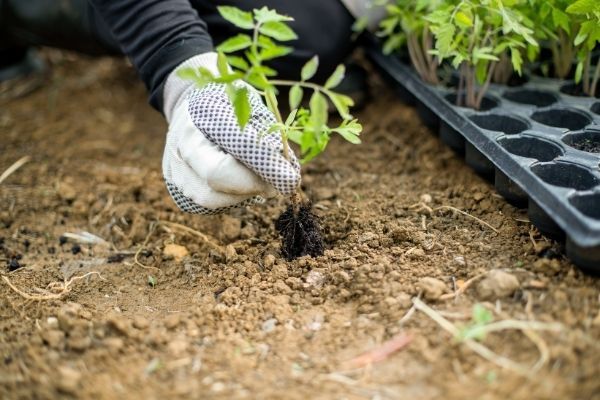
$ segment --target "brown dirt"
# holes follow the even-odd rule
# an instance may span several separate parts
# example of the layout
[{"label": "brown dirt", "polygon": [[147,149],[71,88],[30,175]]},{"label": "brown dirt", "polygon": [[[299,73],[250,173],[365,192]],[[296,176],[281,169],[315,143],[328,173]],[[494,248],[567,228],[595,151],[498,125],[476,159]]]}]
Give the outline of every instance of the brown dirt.
[{"label": "brown dirt", "polygon": [[[166,127],[160,116],[146,105],[144,90],[132,71],[121,60],[81,58],[62,53],[47,53],[55,66],[48,85],[30,96],[0,106],[0,172],[26,154],[33,158],[0,186],[1,273],[19,289],[34,296],[57,292],[57,286],[47,285],[97,270],[100,274],[73,281],[61,300],[28,301],[0,281],[0,398],[159,398],[413,399],[600,398],[600,310],[598,280],[581,273],[562,256],[558,245],[540,236],[529,224],[525,213],[510,206],[424,128],[413,110],[398,104],[382,83],[372,83],[378,96],[359,116],[365,123],[364,145],[354,146],[334,140],[325,155],[305,169],[304,184],[322,218],[327,248],[324,256],[287,262],[280,257],[273,222],[284,206],[276,202],[224,216],[204,217],[178,213],[162,183],[160,162]],[[563,324],[562,332],[540,332],[550,358],[540,371],[526,378],[481,359],[419,311],[402,320],[421,290],[427,303],[457,325],[466,324],[474,304],[480,303],[492,310],[496,319],[532,319]],[[503,331],[487,335],[483,343],[495,352],[527,365],[534,365],[540,353],[521,331]],[[348,372],[346,362],[404,332],[413,338],[405,348],[372,365]],[[86,230],[110,242],[110,246],[83,245],[78,253],[71,242],[59,245],[61,234]],[[455,299],[433,300],[466,280],[493,269],[503,269],[518,280],[496,272]],[[208,246],[206,241],[167,224],[153,225],[158,220],[176,222],[208,235],[222,248]],[[454,206],[490,224],[498,233],[478,221],[441,206]],[[138,260],[150,270],[133,263],[133,253],[148,241]],[[19,254],[21,268],[8,273],[9,262]],[[505,284],[493,286],[501,276]]]}]

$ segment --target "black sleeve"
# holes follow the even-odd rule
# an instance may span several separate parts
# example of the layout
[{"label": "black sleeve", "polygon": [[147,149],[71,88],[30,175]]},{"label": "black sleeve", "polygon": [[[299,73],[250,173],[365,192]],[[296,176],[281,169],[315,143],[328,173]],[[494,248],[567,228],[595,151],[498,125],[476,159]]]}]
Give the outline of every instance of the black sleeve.
[{"label": "black sleeve", "polygon": [[213,47],[212,41],[207,31],[207,27],[187,0],[89,0],[106,23],[121,47],[122,51],[127,55],[137,70],[149,91],[151,105],[162,112],[162,86],[167,76],[178,64],[195,55],[211,51]]}]

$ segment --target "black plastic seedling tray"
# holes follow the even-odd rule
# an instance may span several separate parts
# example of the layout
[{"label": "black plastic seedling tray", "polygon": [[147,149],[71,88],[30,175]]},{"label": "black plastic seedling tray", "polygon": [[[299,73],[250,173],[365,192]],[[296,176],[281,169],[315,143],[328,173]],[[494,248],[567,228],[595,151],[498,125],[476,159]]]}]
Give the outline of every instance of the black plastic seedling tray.
[{"label": "black plastic seedling tray", "polygon": [[428,85],[421,80],[408,63],[393,55],[385,56],[374,41],[368,48],[368,54],[404,101],[415,106],[424,123],[439,132],[441,140],[459,153],[464,154],[466,162],[480,174],[494,181],[497,191],[514,205],[528,208],[529,219],[543,234],[558,240],[564,240],[567,256],[579,267],[590,272],[600,273],[600,99],[564,95],[564,81],[533,76],[523,85],[516,87],[492,85],[480,111],[455,106],[456,90],[450,87]]}]

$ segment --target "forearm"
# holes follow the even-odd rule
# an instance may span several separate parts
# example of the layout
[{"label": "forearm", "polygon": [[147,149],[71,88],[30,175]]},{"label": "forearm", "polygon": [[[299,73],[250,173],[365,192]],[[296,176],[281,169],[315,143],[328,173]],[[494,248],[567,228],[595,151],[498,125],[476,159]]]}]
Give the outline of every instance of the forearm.
[{"label": "forearm", "polygon": [[162,101],[162,86],[167,76],[177,65],[195,55],[211,51],[213,47],[212,40],[208,34],[206,25],[200,18],[187,0],[90,0],[95,8],[105,21],[124,52],[129,58],[137,70],[150,92],[150,101],[153,106],[160,110]]}]

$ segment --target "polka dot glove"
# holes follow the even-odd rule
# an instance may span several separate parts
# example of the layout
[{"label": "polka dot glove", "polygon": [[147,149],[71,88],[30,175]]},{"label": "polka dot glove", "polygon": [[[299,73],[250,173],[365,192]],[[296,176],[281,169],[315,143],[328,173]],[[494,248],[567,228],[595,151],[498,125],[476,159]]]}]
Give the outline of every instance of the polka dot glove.
[{"label": "polka dot glove", "polygon": [[187,212],[201,214],[214,214],[223,212],[231,208],[263,202],[264,197],[270,197],[278,192],[284,195],[291,195],[300,183],[300,165],[292,153],[290,162],[282,156],[282,144],[278,133],[264,134],[275,121],[274,117],[262,102],[259,94],[249,87],[249,99],[252,111],[250,120],[242,132],[238,124],[224,85],[212,84],[199,89],[191,82],[183,80],[176,75],[178,68],[203,66],[217,75],[216,53],[207,53],[193,58],[178,66],[167,79],[164,90],[164,112],[169,123],[169,127],[163,159],[163,174],[169,192],[180,209]]}]

